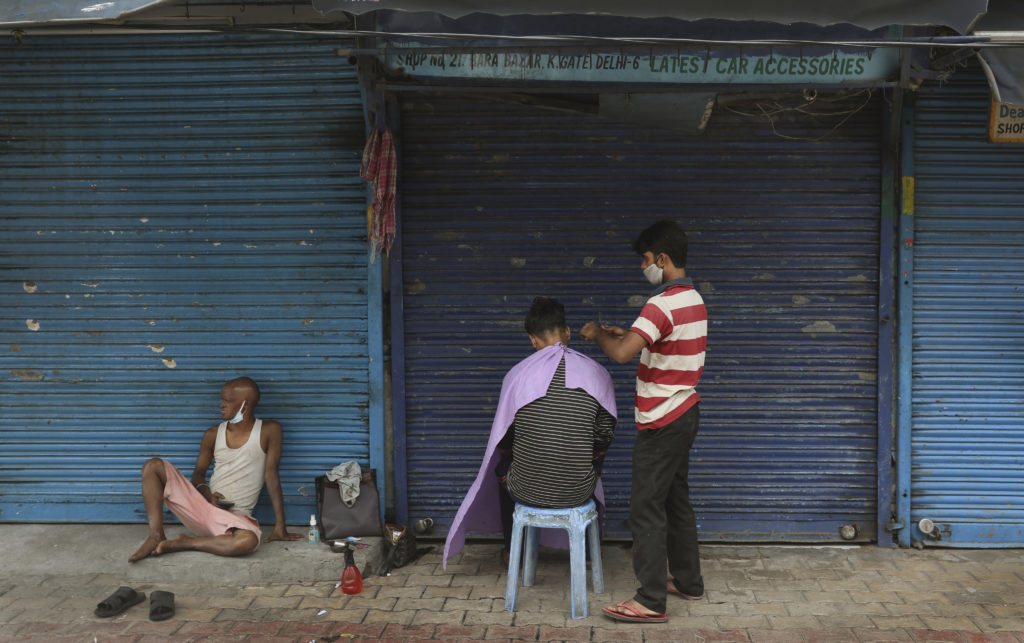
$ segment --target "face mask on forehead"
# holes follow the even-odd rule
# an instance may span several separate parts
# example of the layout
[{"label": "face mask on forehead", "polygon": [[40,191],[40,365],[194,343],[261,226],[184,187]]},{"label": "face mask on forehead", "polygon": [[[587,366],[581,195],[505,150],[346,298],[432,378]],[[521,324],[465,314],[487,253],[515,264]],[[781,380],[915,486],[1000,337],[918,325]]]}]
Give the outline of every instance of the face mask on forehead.
[{"label": "face mask on forehead", "polygon": [[233,418],[227,421],[231,424],[236,424],[240,422],[244,419],[243,410],[245,406],[245,402],[244,400],[239,409]]}]

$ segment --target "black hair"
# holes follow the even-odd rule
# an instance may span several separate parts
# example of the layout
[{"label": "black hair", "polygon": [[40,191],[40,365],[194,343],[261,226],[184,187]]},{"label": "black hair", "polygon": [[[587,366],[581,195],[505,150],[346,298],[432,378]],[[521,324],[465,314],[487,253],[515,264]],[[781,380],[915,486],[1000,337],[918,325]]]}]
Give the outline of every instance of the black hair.
[{"label": "black hair", "polygon": [[559,332],[566,328],[564,306],[556,300],[547,297],[539,296],[534,298],[533,302],[525,319],[524,326],[527,333],[534,336],[539,337],[553,331]]},{"label": "black hair", "polygon": [[667,220],[660,220],[642,231],[632,244],[632,248],[638,255],[642,256],[649,251],[656,257],[663,253],[669,257],[677,268],[685,268],[687,259],[688,241],[686,233],[674,222]]}]

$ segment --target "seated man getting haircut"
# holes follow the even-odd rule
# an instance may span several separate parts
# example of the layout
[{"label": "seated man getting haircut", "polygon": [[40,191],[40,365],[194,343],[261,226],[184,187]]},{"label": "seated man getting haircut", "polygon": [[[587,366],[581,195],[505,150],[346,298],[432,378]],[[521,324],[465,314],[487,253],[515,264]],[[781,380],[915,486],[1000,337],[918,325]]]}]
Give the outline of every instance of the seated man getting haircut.
[{"label": "seated man getting haircut", "polygon": [[[227,556],[243,555],[255,551],[261,540],[260,524],[250,515],[265,483],[275,515],[275,525],[269,540],[298,540],[302,535],[287,533],[282,492],[278,472],[282,441],[282,427],[277,421],[256,419],[254,412],[260,396],[258,386],[251,378],[243,377],[227,382],[222,389],[221,416],[225,421],[205,431],[190,482],[170,462],[157,458],[149,459],[142,468],[142,493],[150,535],[128,561],[133,562],[148,556],[184,550],[196,550]],[[164,503],[194,536],[181,535],[173,540],[166,540],[163,522]],[[212,461],[215,468],[208,483],[205,475]]]},{"label": "seated man getting haircut", "polygon": [[[525,329],[536,352],[513,367],[505,377],[483,464],[450,529],[445,550],[445,560],[463,547],[466,531],[493,533],[500,527],[504,537],[504,555],[507,561],[511,539],[513,509],[516,502],[537,507],[560,508],[582,505],[593,495],[603,507],[603,496],[599,482],[598,460],[608,448],[614,435],[616,409],[611,376],[599,363],[567,347],[570,331],[566,324],[563,305],[554,300],[540,296],[534,300],[525,321]],[[545,530],[541,541],[550,545],[559,544],[565,532],[555,531],[555,540],[549,539]]]}]

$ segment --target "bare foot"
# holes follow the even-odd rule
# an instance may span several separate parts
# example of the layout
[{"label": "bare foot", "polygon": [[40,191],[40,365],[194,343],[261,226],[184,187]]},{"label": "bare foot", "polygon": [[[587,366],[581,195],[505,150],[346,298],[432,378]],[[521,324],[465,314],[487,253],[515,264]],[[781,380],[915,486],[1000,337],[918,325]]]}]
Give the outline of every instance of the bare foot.
[{"label": "bare foot", "polygon": [[165,539],[150,535],[144,542],[136,552],[129,557],[128,561],[133,562],[149,556],[158,548],[161,543],[166,541]]},{"label": "bare foot", "polygon": [[157,555],[189,549],[190,541],[191,540],[186,534],[181,534],[172,540],[165,540],[159,543],[156,547],[152,555]]}]

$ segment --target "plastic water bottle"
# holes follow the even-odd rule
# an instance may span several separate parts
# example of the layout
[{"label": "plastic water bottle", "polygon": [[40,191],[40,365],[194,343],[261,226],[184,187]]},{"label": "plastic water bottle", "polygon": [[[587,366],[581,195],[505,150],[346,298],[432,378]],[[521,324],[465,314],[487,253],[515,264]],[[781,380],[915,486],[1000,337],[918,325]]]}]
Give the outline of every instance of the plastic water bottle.
[{"label": "plastic water bottle", "polygon": [[310,544],[318,544],[320,536],[319,535],[319,531],[316,522],[315,514],[310,516],[308,535],[307,539]]}]

